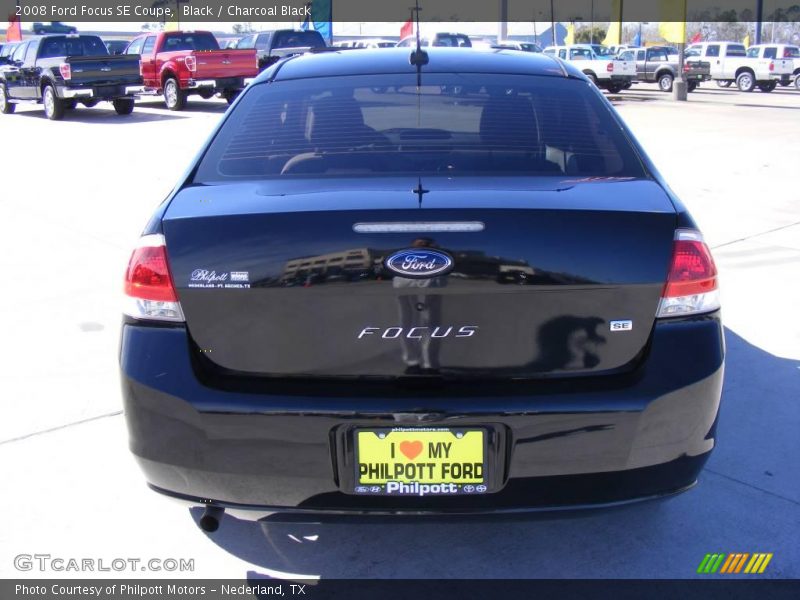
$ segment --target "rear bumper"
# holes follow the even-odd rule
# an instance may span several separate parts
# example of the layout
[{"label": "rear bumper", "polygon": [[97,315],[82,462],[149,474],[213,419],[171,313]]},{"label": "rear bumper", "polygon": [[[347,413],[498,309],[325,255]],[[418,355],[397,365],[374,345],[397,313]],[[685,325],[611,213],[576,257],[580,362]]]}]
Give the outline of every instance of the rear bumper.
[{"label": "rear bumper", "polygon": [[104,100],[119,98],[129,96],[134,96],[145,92],[145,87],[141,85],[118,85],[116,86],[88,87],[80,88],[61,87],[58,91],[61,98],[69,99],[92,98]]},{"label": "rear bumper", "polygon": [[[255,515],[281,510],[400,513],[476,513],[579,508],[617,504],[669,494],[692,486],[715,444],[715,431],[723,378],[724,342],[718,314],[703,317],[657,323],[646,358],[634,372],[613,377],[535,383],[493,394],[476,387],[471,393],[411,391],[366,395],[362,391],[326,387],[324,394],[311,394],[306,390],[267,388],[262,384],[237,388],[201,381],[190,355],[190,342],[184,329],[124,324],[121,351],[122,387],[131,448],[153,489],[188,502],[217,504]],[[387,497],[352,494],[353,457],[349,441],[353,428],[402,425],[435,426],[488,426],[501,433],[496,468],[501,485],[498,492],[478,496],[420,497]]]},{"label": "rear bumper", "polygon": [[186,82],[185,89],[190,90],[201,90],[201,89],[217,91],[234,90],[240,90],[247,86],[248,79],[243,77],[234,77],[230,78],[202,79],[190,79]]}]

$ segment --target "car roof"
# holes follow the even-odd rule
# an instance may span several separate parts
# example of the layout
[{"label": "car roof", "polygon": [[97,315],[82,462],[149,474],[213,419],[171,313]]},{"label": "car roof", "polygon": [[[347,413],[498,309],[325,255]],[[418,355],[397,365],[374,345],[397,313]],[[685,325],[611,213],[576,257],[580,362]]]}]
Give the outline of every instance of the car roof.
[{"label": "car roof", "polygon": [[[297,79],[334,76],[381,74],[416,74],[416,67],[410,64],[410,47],[401,48],[368,49],[357,52],[341,51],[335,48],[293,56],[277,64],[275,68],[266,69],[256,81]],[[541,53],[522,53],[514,50],[494,49],[489,50],[481,49],[438,47],[429,47],[425,49],[430,61],[422,67],[422,73],[457,73],[514,74],[582,77],[578,70]]]}]

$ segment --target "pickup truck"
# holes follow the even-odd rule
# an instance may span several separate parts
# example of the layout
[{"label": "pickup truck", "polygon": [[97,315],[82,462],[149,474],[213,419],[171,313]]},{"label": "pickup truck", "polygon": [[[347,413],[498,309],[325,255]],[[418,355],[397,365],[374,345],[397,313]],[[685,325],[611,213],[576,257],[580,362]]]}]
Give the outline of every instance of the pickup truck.
[{"label": "pickup truck", "polygon": [[0,65],[8,64],[10,60],[11,55],[19,43],[20,42],[6,42],[0,46]]},{"label": "pickup truck", "polygon": [[41,22],[34,22],[32,26],[32,30],[36,35],[53,34],[70,34],[77,33],[77,27],[67,25],[59,21],[52,21],[49,25]]},{"label": "pickup truck", "polygon": [[134,110],[135,95],[144,91],[139,70],[138,56],[110,56],[104,43],[97,35],[52,35],[21,42],[15,49],[8,64],[0,67],[0,112],[7,114],[14,112],[17,103],[37,103],[43,105],[46,117],[51,120],[61,119],[66,109],[74,109],[78,102],[89,108],[101,101],[110,101],[118,115],[128,115]]},{"label": "pickup truck", "polygon": [[263,70],[276,62],[281,58],[295,54],[300,54],[312,49],[326,47],[325,40],[319,32],[314,30],[279,30],[256,33],[247,36],[239,40],[236,46],[237,49],[256,49],[259,71]]},{"label": "pickup truck", "polygon": [[187,97],[191,94],[197,94],[206,100],[218,93],[231,104],[242,89],[258,74],[255,49],[232,49],[221,50],[215,36],[209,31],[173,31],[143,34],[133,40],[125,51],[126,54],[141,55],[141,74],[148,94],[163,94],[167,108],[176,112],[185,108]]},{"label": "pickup truck", "polygon": [[[647,48],[633,48],[622,51],[618,57],[624,60],[635,62],[638,82],[657,83],[660,90],[664,92],[671,92],[674,80],[679,76],[679,56],[675,54],[670,54],[667,47],[658,46]],[[684,62],[684,76],[687,81],[688,92],[694,91],[701,82],[710,79],[710,66],[708,62],[697,60]]]},{"label": "pickup truck", "polygon": [[586,75],[597,87],[605,89],[613,93],[617,93],[624,89],[629,88],[636,77],[636,68],[634,62],[613,57],[604,57],[598,56],[590,44],[575,44],[567,46],[550,46],[544,49],[544,53],[571,62]]},{"label": "pickup truck", "polygon": [[751,92],[757,87],[763,92],[771,92],[781,80],[789,81],[792,73],[792,59],[775,59],[760,57],[756,51],[749,56],[743,44],[732,42],[704,42],[690,45],[685,52],[685,59],[690,60],[702,59],[709,62],[711,79],[715,80],[723,86],[728,86],[735,82],[740,91]]},{"label": "pickup truck", "polygon": [[796,45],[767,43],[769,44],[763,44],[750,46],[747,50],[747,56],[768,59],[785,59],[791,62],[792,69],[791,78],[781,78],[780,83],[783,87],[791,85],[791,79],[794,78],[794,85],[800,91],[800,48]]}]

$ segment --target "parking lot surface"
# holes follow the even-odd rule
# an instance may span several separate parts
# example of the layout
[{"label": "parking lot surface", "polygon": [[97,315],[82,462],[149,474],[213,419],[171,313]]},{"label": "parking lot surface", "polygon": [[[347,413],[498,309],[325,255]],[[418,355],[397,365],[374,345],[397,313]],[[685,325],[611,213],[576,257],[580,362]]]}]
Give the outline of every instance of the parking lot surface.
[{"label": "parking lot surface", "polygon": [[[0,115],[4,178],[0,209],[4,230],[0,267],[4,291],[0,305],[5,317],[1,357],[3,385],[0,421],[0,478],[7,488],[4,525],[0,530],[0,577],[170,576],[203,577],[545,577],[693,577],[705,553],[770,552],[775,555],[763,577],[800,577],[800,482],[795,458],[800,454],[800,320],[796,317],[800,288],[800,194],[797,145],[800,134],[800,94],[792,88],[746,94],[705,85],[680,104],[645,84],[610,98],[676,192],[690,208],[714,251],[721,275],[728,358],[718,446],[695,488],[675,498],[602,512],[480,520],[294,523],[278,518],[252,524],[226,516],[218,533],[204,534],[194,525],[199,515],[150,492],[127,449],[116,366],[123,271],[139,232],[227,107],[224,102],[191,99],[186,112],[170,113],[156,100],[141,102],[130,117],[117,117],[109,105],[76,109],[60,122],[48,122],[37,107],[20,106],[16,115]],[[115,558],[192,559],[194,571],[50,572],[16,570],[13,557],[25,553],[111,561]]]}]

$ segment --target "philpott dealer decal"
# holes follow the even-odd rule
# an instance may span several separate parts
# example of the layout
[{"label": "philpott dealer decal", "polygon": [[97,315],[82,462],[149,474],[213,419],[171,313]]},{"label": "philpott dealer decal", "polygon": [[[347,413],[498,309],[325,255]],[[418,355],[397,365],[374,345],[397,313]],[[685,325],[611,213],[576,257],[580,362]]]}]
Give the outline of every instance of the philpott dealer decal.
[{"label": "philpott dealer decal", "polygon": [[218,272],[214,270],[202,269],[196,269],[192,271],[189,280],[188,287],[193,288],[238,288],[243,289],[250,288],[249,277],[249,271],[243,271]]}]

